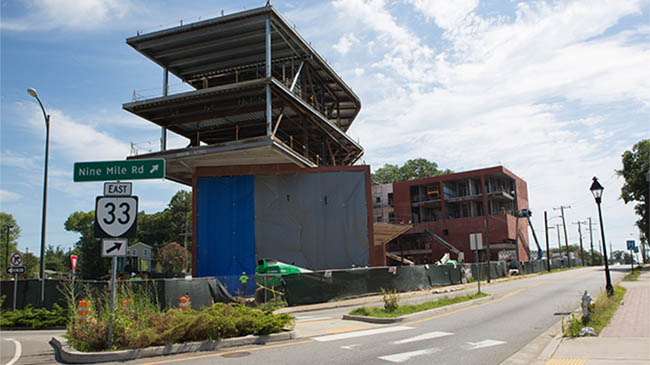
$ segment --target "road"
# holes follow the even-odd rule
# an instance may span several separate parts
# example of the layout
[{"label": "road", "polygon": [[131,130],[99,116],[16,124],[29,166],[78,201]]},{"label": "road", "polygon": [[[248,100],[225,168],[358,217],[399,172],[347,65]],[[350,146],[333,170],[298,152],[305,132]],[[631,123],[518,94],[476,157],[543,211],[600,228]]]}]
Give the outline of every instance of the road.
[{"label": "road", "polygon": [[[559,321],[561,316],[576,309],[585,289],[595,298],[604,288],[605,281],[602,267],[578,269],[488,285],[482,285],[483,290],[495,298],[483,304],[463,308],[450,312],[394,325],[377,325],[340,319],[342,314],[349,312],[350,308],[344,308],[298,313],[296,329],[299,338],[292,341],[258,346],[247,346],[212,352],[202,352],[163,357],[142,359],[128,363],[135,364],[290,364],[340,364],[359,363],[382,364],[406,362],[410,364],[458,364],[499,364]],[[616,266],[611,271],[614,283],[630,269]],[[29,363],[21,358],[16,364]],[[39,361],[43,365],[49,361]]]}]

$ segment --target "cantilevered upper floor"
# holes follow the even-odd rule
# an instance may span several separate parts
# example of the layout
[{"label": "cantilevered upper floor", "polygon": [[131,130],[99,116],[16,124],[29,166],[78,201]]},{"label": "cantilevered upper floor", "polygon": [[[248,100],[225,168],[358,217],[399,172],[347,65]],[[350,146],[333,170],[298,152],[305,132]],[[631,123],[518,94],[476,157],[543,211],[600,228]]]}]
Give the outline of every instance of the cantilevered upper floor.
[{"label": "cantilevered upper floor", "polygon": [[144,100],[138,100],[124,104],[123,108],[168,130],[189,138],[188,148],[237,142],[240,146],[242,140],[264,137],[290,150],[304,161],[304,166],[339,165],[351,165],[363,155],[363,148],[345,133],[361,109],[358,97],[327,63],[271,5],[255,9],[146,34],[140,34],[126,40],[129,45],[195,89],[191,91]]}]

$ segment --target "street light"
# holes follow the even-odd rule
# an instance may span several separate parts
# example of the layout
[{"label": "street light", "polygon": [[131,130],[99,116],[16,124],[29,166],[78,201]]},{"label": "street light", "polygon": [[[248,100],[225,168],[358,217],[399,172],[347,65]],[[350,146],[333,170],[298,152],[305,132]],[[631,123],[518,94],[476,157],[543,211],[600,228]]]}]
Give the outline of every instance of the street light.
[{"label": "street light", "polygon": [[39,275],[41,282],[41,291],[40,302],[41,308],[44,304],[45,288],[45,280],[44,271],[45,265],[46,217],[47,195],[48,160],[49,148],[49,138],[50,116],[46,112],[44,107],[35,89],[30,88],[26,91],[38,101],[45,120],[46,132],[45,154],[44,171],[43,196],[42,218],[41,235],[41,243],[40,266]]},{"label": "street light", "polygon": [[611,282],[610,274],[608,266],[608,261],[607,257],[605,240],[603,223],[601,209],[601,199],[604,188],[599,184],[597,177],[594,176],[592,185],[591,185],[590,189],[594,197],[598,207],[599,218],[600,222],[600,228],[603,247],[603,257],[605,264],[606,286],[606,291],[608,296],[613,296],[613,288]]}]

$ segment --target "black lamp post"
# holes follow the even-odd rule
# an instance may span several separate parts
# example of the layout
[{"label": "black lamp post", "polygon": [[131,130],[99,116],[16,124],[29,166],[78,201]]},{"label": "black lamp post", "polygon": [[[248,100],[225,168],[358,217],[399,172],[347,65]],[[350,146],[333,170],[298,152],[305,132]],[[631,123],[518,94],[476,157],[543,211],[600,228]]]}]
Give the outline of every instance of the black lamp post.
[{"label": "black lamp post", "polygon": [[41,251],[39,276],[41,280],[41,286],[40,305],[44,306],[45,286],[45,276],[44,276],[45,260],[46,224],[47,188],[48,168],[49,139],[50,115],[47,114],[41,101],[35,89],[30,88],[26,91],[38,101],[45,120],[46,132],[45,154],[44,171],[43,196],[42,218],[41,237]]},{"label": "black lamp post", "polygon": [[598,181],[597,177],[593,177],[593,182],[590,189],[594,197],[598,207],[601,235],[603,247],[603,257],[605,264],[606,286],[606,291],[608,296],[613,296],[613,287],[611,281],[606,250],[606,246],[604,232],[601,208],[601,197],[604,189]]}]

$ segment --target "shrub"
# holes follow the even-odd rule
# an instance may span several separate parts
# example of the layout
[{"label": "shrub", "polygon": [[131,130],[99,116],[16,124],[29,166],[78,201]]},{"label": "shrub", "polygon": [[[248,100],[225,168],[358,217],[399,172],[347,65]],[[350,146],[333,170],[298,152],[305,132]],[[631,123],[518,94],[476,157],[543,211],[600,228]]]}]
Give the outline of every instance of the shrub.
[{"label": "shrub", "polygon": [[396,289],[388,290],[382,288],[381,291],[383,295],[384,307],[385,311],[390,312],[396,311],[399,305],[400,296]]},{"label": "shrub", "polygon": [[30,305],[29,305],[23,309],[14,311],[3,311],[0,315],[0,327],[5,328],[28,327],[35,329],[39,329],[65,326],[68,320],[68,316],[67,311],[62,308],[58,304],[54,304],[53,308],[49,310],[45,308],[39,308],[35,309]]}]

